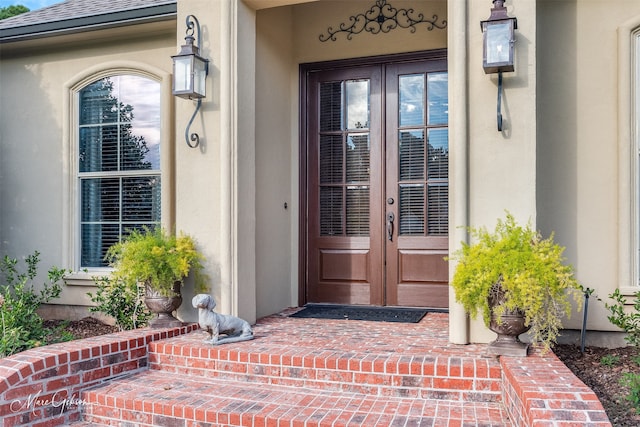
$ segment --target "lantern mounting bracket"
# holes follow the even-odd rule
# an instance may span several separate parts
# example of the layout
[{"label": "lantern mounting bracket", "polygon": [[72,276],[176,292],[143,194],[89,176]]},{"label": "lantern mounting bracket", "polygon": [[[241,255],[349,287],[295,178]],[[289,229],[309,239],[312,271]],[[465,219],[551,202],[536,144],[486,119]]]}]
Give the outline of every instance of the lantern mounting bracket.
[{"label": "lantern mounting bracket", "polygon": [[483,33],[483,68],[486,74],[498,73],[497,108],[497,125],[498,131],[502,131],[503,127],[503,119],[501,109],[503,86],[503,72],[513,72],[515,68],[514,63],[515,56],[514,52],[515,42],[514,30],[517,29],[517,18],[508,16],[507,9],[504,5],[505,0],[493,0],[493,6],[490,17],[480,23],[481,29]]},{"label": "lantern mounting bracket", "polygon": [[[189,134],[189,130],[201,106],[202,102],[202,98],[198,98],[196,108],[185,130],[185,140],[187,144],[190,148],[196,148],[199,144],[199,136],[196,132]],[[190,143],[190,140],[195,143],[193,144]]]},{"label": "lantern mounting bracket", "polygon": [[[172,56],[174,66],[173,81],[173,94],[178,97],[191,100],[196,100],[197,104],[194,112],[185,130],[185,139],[188,146],[195,149],[199,144],[199,136],[196,132],[190,134],[189,130],[202,104],[202,100],[206,95],[206,79],[209,69],[209,60],[200,56],[201,36],[201,28],[198,19],[193,15],[186,15],[186,29],[185,44],[181,46],[181,51],[176,55]],[[194,43],[197,36],[197,44]]]},{"label": "lantern mounting bracket", "polygon": [[199,22],[197,18],[193,15],[187,15],[186,20],[186,25],[187,27],[186,32],[187,36],[189,36],[193,37],[195,31],[195,27],[197,27],[197,46],[201,46],[201,31]]},{"label": "lantern mounting bracket", "polygon": [[498,82],[497,105],[497,127],[499,132],[503,131],[502,130],[503,119],[501,109],[502,87],[502,72],[498,72]]}]

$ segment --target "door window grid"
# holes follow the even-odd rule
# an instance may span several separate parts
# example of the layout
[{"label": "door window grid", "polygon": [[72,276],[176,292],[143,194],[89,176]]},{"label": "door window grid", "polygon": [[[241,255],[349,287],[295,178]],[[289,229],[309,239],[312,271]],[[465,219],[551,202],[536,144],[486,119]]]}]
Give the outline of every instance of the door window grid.
[{"label": "door window grid", "polygon": [[320,111],[319,160],[320,236],[369,236],[370,174],[370,141],[369,137],[370,95],[370,83],[367,79],[320,83]]},{"label": "door window grid", "polygon": [[407,236],[446,236],[448,232],[448,103],[447,72],[413,74],[400,76],[398,81],[399,93],[398,167],[399,225],[399,234]]}]

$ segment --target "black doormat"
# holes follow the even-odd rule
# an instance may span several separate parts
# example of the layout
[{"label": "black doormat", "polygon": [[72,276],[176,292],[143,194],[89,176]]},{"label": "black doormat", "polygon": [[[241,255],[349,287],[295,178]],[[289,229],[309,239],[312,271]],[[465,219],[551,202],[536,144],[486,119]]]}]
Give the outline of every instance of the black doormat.
[{"label": "black doormat", "polygon": [[309,304],[299,311],[289,317],[302,318],[340,319],[390,322],[417,323],[430,311],[447,311],[445,310],[434,310],[419,308],[378,307],[362,306],[328,305],[318,304]]}]

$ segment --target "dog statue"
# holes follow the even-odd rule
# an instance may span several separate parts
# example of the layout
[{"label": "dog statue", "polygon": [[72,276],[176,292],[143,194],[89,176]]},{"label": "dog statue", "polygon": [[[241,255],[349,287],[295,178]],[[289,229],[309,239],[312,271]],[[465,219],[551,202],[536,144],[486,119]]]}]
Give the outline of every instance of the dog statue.
[{"label": "dog statue", "polygon": [[[209,338],[205,342],[214,345],[250,340],[254,338],[253,332],[248,322],[235,316],[218,314],[214,310],[216,303],[211,295],[205,294],[199,294],[193,297],[192,302],[193,307],[198,309],[199,313],[199,326],[209,334]],[[226,336],[220,337],[221,334]]]}]

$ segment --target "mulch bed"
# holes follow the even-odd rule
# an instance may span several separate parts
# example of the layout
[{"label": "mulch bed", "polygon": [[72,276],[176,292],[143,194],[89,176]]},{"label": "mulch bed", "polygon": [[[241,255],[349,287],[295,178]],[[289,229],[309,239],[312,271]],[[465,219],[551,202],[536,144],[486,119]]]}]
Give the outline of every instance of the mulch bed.
[{"label": "mulch bed", "polygon": [[632,404],[626,397],[629,393],[629,387],[623,385],[619,382],[625,373],[640,374],[640,349],[633,347],[624,347],[612,349],[595,347],[586,347],[583,355],[579,347],[572,345],[558,345],[554,348],[554,352],[572,372],[594,391],[600,400],[611,422],[614,427],[640,427],[640,417],[634,409]]},{"label": "mulch bed", "polygon": [[[74,339],[80,339],[112,333],[119,331],[118,327],[106,324],[92,317],[86,317],[77,321],[57,320],[48,320],[44,321],[44,327],[54,330],[61,329],[72,335]],[[50,338],[51,341],[58,341],[61,334],[60,332],[53,334]]]}]

